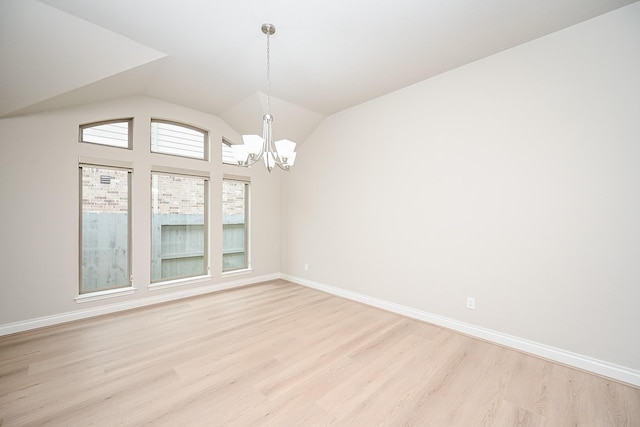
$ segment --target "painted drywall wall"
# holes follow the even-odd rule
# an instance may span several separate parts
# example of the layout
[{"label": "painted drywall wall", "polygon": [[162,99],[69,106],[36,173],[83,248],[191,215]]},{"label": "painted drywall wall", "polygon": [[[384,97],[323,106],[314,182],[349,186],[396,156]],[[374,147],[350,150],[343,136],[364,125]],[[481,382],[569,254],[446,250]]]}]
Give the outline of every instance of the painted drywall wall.
[{"label": "painted drywall wall", "polygon": [[[264,168],[240,168],[221,164],[221,140],[222,136],[235,141],[240,136],[217,117],[146,97],[136,97],[30,115],[0,119],[0,190],[2,205],[0,216],[2,243],[0,250],[0,326],[45,317],[154,297],[177,289],[148,290],[150,278],[150,172],[152,165],[210,171],[210,235],[211,279],[180,287],[185,291],[200,287],[220,287],[233,280],[279,274],[280,268],[280,240],[280,185],[278,172],[268,175]],[[126,161],[133,165],[132,201],[133,205],[133,273],[136,292],[132,295],[79,304],[74,299],[78,294],[78,249],[79,183],[78,168],[79,156]],[[251,180],[251,230],[252,272],[241,275],[221,277],[222,243],[221,239],[222,215],[221,199],[223,174],[249,176]],[[181,122],[209,130],[211,143],[210,162],[149,153],[149,122],[151,117]],[[78,125],[85,123],[134,116],[134,147],[132,151],[78,142]]]},{"label": "painted drywall wall", "polygon": [[[283,274],[387,301],[636,370],[640,369],[640,342],[637,329],[640,324],[640,127],[640,3],[635,4],[457,69],[329,117],[300,148],[295,169],[283,179]],[[466,309],[466,297],[476,297],[476,310]]]}]

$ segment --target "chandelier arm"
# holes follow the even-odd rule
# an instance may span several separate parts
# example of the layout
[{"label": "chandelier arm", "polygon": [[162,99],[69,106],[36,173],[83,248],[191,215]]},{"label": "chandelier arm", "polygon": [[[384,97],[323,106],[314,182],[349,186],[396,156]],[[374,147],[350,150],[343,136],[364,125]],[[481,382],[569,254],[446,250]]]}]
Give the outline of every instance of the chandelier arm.
[{"label": "chandelier arm", "polygon": [[251,166],[257,162],[262,158],[262,151],[261,154],[257,155],[250,154],[247,159],[241,166],[247,167]]},{"label": "chandelier arm", "polygon": [[290,171],[290,166],[281,164],[280,162],[276,162],[276,165],[281,169],[285,171]]},{"label": "chandelier arm", "polygon": [[240,164],[240,166],[247,167],[249,167],[253,165],[262,159],[265,153],[265,144],[263,139],[263,143],[260,150],[257,154],[252,154],[250,153],[247,158],[244,162]]},{"label": "chandelier arm", "polygon": [[273,140],[272,133],[272,124],[273,118],[270,114],[268,119],[265,119],[265,126],[267,126],[266,136],[263,132],[263,136],[265,143],[262,148],[266,153],[270,153],[273,157],[274,163],[284,170],[289,170],[283,158],[280,154]]},{"label": "chandelier arm", "polygon": [[280,164],[284,165],[285,163],[285,162],[283,158],[279,153],[276,147],[275,149],[275,146],[273,151],[275,155],[276,162],[279,166]]}]

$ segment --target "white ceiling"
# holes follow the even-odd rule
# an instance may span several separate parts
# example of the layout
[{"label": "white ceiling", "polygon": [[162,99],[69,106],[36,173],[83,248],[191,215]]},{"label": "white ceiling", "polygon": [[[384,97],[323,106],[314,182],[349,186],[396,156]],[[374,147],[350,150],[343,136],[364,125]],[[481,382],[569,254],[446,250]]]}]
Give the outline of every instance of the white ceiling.
[{"label": "white ceiling", "polygon": [[127,96],[146,95],[220,116],[240,133],[259,133],[265,105],[266,77],[266,37],[260,30],[262,23],[271,22],[277,29],[271,40],[271,110],[274,116],[274,134],[279,126],[281,137],[302,141],[326,116],[430,77],[637,1],[633,0],[411,0],[147,0],[0,0],[0,117]]}]

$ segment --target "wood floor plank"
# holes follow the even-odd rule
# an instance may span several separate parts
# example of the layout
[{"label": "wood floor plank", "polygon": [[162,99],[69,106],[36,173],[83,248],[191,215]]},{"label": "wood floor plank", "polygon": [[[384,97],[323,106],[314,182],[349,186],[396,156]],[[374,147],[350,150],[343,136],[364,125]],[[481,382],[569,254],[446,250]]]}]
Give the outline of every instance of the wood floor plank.
[{"label": "wood floor plank", "polygon": [[496,412],[496,417],[489,425],[493,427],[544,427],[546,422],[543,417],[507,401],[503,401]]},{"label": "wood floor plank", "polygon": [[508,426],[547,427],[579,426],[608,427],[640,427],[640,389],[606,379],[434,326],[283,281],[274,281],[12,335],[0,338],[0,426],[104,426],[175,425],[201,426],[341,426],[504,427]]}]

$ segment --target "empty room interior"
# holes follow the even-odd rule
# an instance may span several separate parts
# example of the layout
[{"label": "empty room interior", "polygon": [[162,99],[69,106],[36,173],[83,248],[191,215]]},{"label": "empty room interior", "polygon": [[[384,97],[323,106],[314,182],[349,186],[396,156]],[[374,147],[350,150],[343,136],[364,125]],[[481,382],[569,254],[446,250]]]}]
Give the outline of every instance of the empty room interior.
[{"label": "empty room interior", "polygon": [[488,0],[300,1],[0,0],[0,426],[160,425],[387,426],[640,426],[640,2],[627,0]]}]

